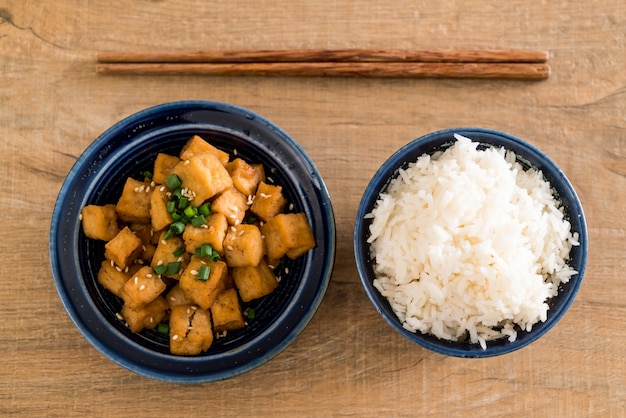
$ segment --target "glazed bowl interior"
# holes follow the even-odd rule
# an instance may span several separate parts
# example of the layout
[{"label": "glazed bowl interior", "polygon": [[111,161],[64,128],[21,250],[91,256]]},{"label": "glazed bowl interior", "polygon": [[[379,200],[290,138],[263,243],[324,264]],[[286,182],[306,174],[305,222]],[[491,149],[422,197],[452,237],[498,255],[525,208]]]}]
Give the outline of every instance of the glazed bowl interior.
[{"label": "glazed bowl interior", "polygon": [[[532,145],[510,134],[489,129],[477,128],[455,128],[430,133],[407,144],[391,156],[374,175],[365,190],[357,212],[354,235],[354,248],[357,267],[363,285],[370,300],[375,308],[390,326],[409,340],[425,348],[438,353],[458,357],[487,357],[505,354],[521,348],[536,340],[550,330],[563,316],[574,300],[582,281],[586,265],[588,247],[586,222],[581,203],[572,185],[565,175],[549,157]],[[505,338],[487,342],[487,349],[483,350],[480,345],[466,342],[454,342],[440,339],[430,334],[414,333],[405,329],[388,302],[372,284],[375,277],[368,239],[372,220],[365,217],[373,210],[380,194],[385,191],[392,178],[396,177],[399,169],[404,168],[424,154],[432,154],[438,151],[443,151],[454,143],[454,134],[459,134],[479,143],[478,149],[489,147],[500,147],[515,152],[518,162],[526,169],[533,168],[540,169],[552,186],[555,197],[562,204],[566,218],[571,224],[572,232],[578,232],[580,245],[572,247],[568,262],[578,273],[570,278],[569,283],[561,284],[557,295],[548,300],[549,309],[546,321],[535,324],[529,333],[518,328],[516,341],[510,342]]]},{"label": "glazed bowl interior", "polygon": [[[59,193],[51,224],[50,246],[52,270],[59,295],[70,317],[89,342],[106,356],[123,367],[145,376],[166,381],[193,383],[219,380],[237,375],[259,366],[274,357],[298,336],[314,315],[326,290],[334,264],[335,242],[334,214],[326,186],[312,161],[295,141],[273,123],[250,111],[227,104],[203,101],[185,101],[164,104],[141,111],[119,122],[97,138],[79,158],[68,175]],[[194,135],[199,135],[217,147],[251,163],[262,163],[270,180],[281,187],[294,212],[304,212],[312,227],[317,246],[296,261],[285,258],[275,272],[281,280],[278,288],[271,294],[248,304],[255,312],[255,318],[244,328],[215,340],[208,352],[192,357],[170,355],[168,337],[152,329],[133,334],[116,316],[122,305],[121,300],[100,286],[95,279],[104,257],[104,242],[85,238],[80,226],[79,214],[82,207],[88,204],[116,203],[127,177],[139,178],[143,171],[151,171],[157,152],[178,155],[184,143]]]}]

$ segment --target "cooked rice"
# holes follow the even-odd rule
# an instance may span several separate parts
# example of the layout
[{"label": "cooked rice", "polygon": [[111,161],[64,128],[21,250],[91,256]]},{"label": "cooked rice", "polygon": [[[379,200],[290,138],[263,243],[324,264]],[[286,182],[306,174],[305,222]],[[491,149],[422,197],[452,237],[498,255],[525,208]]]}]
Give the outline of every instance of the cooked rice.
[{"label": "cooked rice", "polygon": [[373,210],[366,218],[372,218],[369,240],[376,277],[373,284],[388,301],[405,328],[412,332],[428,333],[442,339],[478,343],[485,349],[486,342],[503,337],[515,342],[518,329],[530,331],[533,325],[547,318],[548,307],[547,300],[557,294],[559,284],[567,282],[576,272],[566,263],[572,246],[577,245],[578,233],[571,234],[571,227],[543,174],[537,170],[525,170],[516,160],[515,154],[496,147],[479,150],[476,142],[456,134],[456,142],[449,148],[432,156],[424,155],[400,171],[380,196]]}]

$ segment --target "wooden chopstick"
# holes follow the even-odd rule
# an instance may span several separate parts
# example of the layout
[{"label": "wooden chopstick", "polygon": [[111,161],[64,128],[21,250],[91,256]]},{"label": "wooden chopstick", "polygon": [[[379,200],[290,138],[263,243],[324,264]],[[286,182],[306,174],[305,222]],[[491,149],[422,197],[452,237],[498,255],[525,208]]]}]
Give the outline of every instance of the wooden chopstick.
[{"label": "wooden chopstick", "polygon": [[97,54],[97,62],[102,63],[250,63],[273,62],[417,62],[478,63],[542,63],[547,61],[549,55],[547,51],[535,50],[472,50],[468,49],[454,50],[415,50],[393,49],[386,50],[376,49],[339,49],[335,50],[319,49],[295,50],[224,50],[202,51],[166,51],[144,52],[101,52]]},{"label": "wooden chopstick", "polygon": [[346,49],[336,50],[313,49],[309,50],[248,50],[121,52],[98,52],[96,71],[100,74],[187,75],[199,75],[324,76],[431,78],[494,78],[540,80],[549,77],[548,52],[536,50],[410,50]]},{"label": "wooden chopstick", "polygon": [[332,76],[418,78],[463,78],[540,80],[549,77],[550,67],[544,63],[413,63],[391,62],[283,62],[281,63],[104,63],[98,64],[96,69],[99,74],[148,75],[212,75],[235,76],[251,75],[266,76]]}]

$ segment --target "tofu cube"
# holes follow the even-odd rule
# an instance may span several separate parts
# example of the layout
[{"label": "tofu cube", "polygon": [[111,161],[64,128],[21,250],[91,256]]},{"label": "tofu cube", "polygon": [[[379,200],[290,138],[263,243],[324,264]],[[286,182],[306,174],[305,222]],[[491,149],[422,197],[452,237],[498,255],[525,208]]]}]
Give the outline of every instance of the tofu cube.
[{"label": "tofu cube", "polygon": [[223,213],[226,217],[227,220],[230,225],[236,225],[242,222],[248,209],[248,197],[234,187],[232,187],[220,193],[211,204],[211,209],[216,212]]},{"label": "tofu cube", "polygon": [[177,175],[181,179],[183,187],[188,189],[194,193],[193,203],[197,206],[221,192],[232,187],[232,180],[228,172],[219,160],[214,153],[208,152],[198,154],[194,154],[188,159],[181,162],[174,168],[173,173]]},{"label": "tofu cube", "polygon": [[261,181],[265,180],[265,175],[263,165],[259,164],[250,165],[241,158],[237,158],[225,165],[233,181],[234,187],[246,196],[250,196],[254,195]]},{"label": "tofu cube", "polygon": [[233,288],[222,291],[218,296],[210,309],[212,317],[214,332],[219,333],[226,331],[230,331],[242,328],[246,325],[245,324],[239,301],[239,298],[236,289]]},{"label": "tofu cube", "polygon": [[223,165],[227,164],[230,157],[228,153],[221,150],[217,148],[199,136],[195,134],[192,138],[187,141],[180,153],[180,159],[185,160],[190,159],[191,156],[202,153],[206,152],[210,152],[214,154]]},{"label": "tofu cube", "polygon": [[121,298],[121,289],[129,278],[129,275],[125,273],[122,269],[111,264],[110,260],[104,260],[102,263],[97,275],[97,279],[98,283],[115,295]]},{"label": "tofu cube", "polygon": [[282,187],[277,185],[271,185],[264,182],[261,182],[258,187],[252,204],[250,210],[262,219],[263,221],[267,221],[276,215],[282,212],[287,202],[282,193]]},{"label": "tofu cube", "polygon": [[126,181],[121,195],[116,205],[116,210],[119,218],[128,223],[136,222],[150,224],[150,194],[151,188],[149,183],[138,181],[129,177]]},{"label": "tofu cube", "polygon": [[[183,272],[179,281],[179,285],[187,298],[203,309],[209,309],[215,300],[218,294],[225,289],[228,275],[228,266],[222,261],[212,262],[196,256],[192,256],[189,264]],[[199,280],[199,273],[202,267],[207,267],[210,272],[207,280]]]},{"label": "tofu cube", "polygon": [[184,292],[180,287],[178,283],[172,287],[167,294],[165,298],[170,308],[180,305],[192,305],[193,301],[187,298]]},{"label": "tofu cube", "polygon": [[170,353],[180,355],[197,355],[209,349],[213,341],[213,333],[210,315],[208,311],[200,309],[192,305],[180,305],[172,307],[169,323],[170,327]]},{"label": "tofu cube", "polygon": [[294,259],[300,256],[310,249],[314,248],[316,244],[310,226],[304,213],[290,213],[288,214],[279,214],[263,224],[260,228],[265,240],[267,255],[270,259],[279,259],[286,255],[291,258]]},{"label": "tofu cube", "polygon": [[182,235],[186,249],[188,253],[194,254],[196,249],[203,244],[210,244],[214,250],[218,252],[222,257],[224,253],[223,248],[223,243],[228,226],[227,220],[225,214],[214,212],[206,218],[206,224],[201,227],[197,228],[190,224],[187,225]]},{"label": "tofu cube", "polygon": [[248,224],[240,224],[229,227],[224,240],[224,253],[228,267],[235,267],[254,266],[258,265],[264,255],[265,251],[264,244],[260,229],[256,225]]},{"label": "tofu cube", "polygon": [[135,261],[142,252],[142,242],[128,227],[124,227],[114,238],[105,244],[105,258],[112,261],[122,269],[124,269]]},{"label": "tofu cube", "polygon": [[159,296],[151,302],[145,305],[137,307],[132,307],[128,304],[124,304],[120,313],[122,317],[126,322],[129,328],[133,332],[138,332],[144,329],[152,329],[162,322],[166,315],[168,304],[162,296]]},{"label": "tofu cube", "polygon": [[173,168],[182,160],[176,156],[174,156],[163,153],[159,153],[156,157],[154,165],[153,174],[152,180],[157,184],[161,185],[165,184],[165,181],[172,173]]},{"label": "tofu cube", "polygon": [[181,263],[178,273],[172,274],[164,274],[164,276],[175,279],[179,279],[184,269],[187,265],[189,261],[190,255],[186,252],[178,257],[174,253],[179,249],[184,247],[184,243],[181,237],[177,235],[172,236],[168,240],[164,240],[165,232],[162,232],[151,262],[151,267],[155,267],[161,265],[168,266],[170,263],[177,262]]},{"label": "tofu cube", "polygon": [[158,297],[167,287],[160,277],[156,275],[150,266],[144,266],[127,280],[123,287],[123,298],[126,306],[127,305],[134,308],[148,304]]},{"label": "tofu cube", "polygon": [[160,187],[155,187],[150,193],[150,216],[152,228],[157,231],[159,231],[170,225],[173,221],[171,214],[167,211],[167,205],[169,198],[167,195],[167,189],[161,185]]},{"label": "tofu cube", "polygon": [[268,295],[278,286],[278,282],[274,274],[263,259],[257,266],[251,267],[237,267],[231,269],[231,274],[242,301],[247,302]]},{"label": "tofu cube", "polygon": [[82,225],[83,231],[88,238],[107,241],[113,239],[119,231],[117,220],[118,218],[115,205],[111,204],[102,206],[96,205],[88,205],[82,208],[81,213]]}]

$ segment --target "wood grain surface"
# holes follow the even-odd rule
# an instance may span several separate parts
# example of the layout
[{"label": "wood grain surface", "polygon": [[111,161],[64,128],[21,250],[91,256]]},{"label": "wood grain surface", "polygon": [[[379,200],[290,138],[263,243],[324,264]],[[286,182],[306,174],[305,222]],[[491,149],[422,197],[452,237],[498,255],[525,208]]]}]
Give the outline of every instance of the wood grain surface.
[{"label": "wood grain surface", "polygon": [[[0,416],[333,416],[622,417],[626,415],[626,255],[626,4],[621,0],[558,1],[512,0],[391,1],[217,0],[56,1],[0,0],[0,254],[0,359]],[[336,216],[338,245],[336,263],[329,289],[316,316],[300,337],[269,363],[233,379],[201,385],[174,385],[143,378],[110,362],[83,338],[63,309],[52,280],[48,252],[50,216],[61,184],[76,158],[101,133],[118,120],[146,107],[180,99],[218,100],[247,108],[277,123],[300,143],[317,165],[330,191]],[[395,333],[376,313],[362,290],[354,262],[352,240],[355,213],[362,193],[372,174],[397,148],[430,131],[459,126],[479,126],[503,130],[526,139],[548,154],[570,178],[584,205],[590,233],[589,263],[580,293],[563,320],[539,341],[510,355],[482,360],[449,358],[421,349]],[[95,73],[97,51],[244,49],[313,49],[538,49],[550,51],[551,77],[544,81],[311,77],[103,76]]]}]

